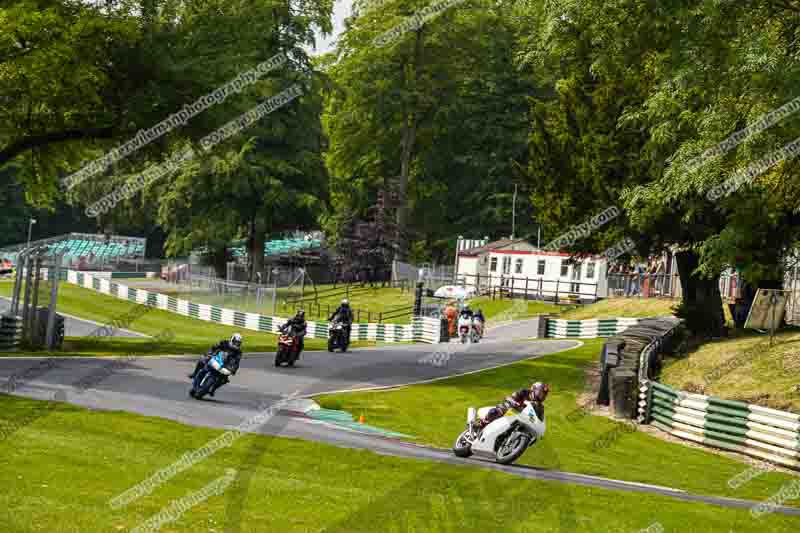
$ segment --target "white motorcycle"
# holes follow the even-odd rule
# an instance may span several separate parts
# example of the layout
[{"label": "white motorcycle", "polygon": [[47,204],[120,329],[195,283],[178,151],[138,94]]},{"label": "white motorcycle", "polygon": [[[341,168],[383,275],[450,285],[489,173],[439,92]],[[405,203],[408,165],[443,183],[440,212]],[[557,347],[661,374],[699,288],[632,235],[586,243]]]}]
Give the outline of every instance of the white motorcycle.
[{"label": "white motorcycle", "polygon": [[475,342],[476,334],[472,319],[466,316],[460,316],[458,320],[458,332],[460,340],[462,344],[469,342]]},{"label": "white motorcycle", "polygon": [[540,420],[531,402],[525,401],[525,407],[520,413],[498,418],[481,430],[477,424],[478,419],[486,416],[492,407],[484,407],[477,411],[473,407],[468,408],[467,427],[458,437],[453,448],[454,454],[459,457],[468,457],[474,454],[479,456],[492,457],[500,464],[510,464],[517,460],[524,452],[544,435],[545,431],[544,415]]}]

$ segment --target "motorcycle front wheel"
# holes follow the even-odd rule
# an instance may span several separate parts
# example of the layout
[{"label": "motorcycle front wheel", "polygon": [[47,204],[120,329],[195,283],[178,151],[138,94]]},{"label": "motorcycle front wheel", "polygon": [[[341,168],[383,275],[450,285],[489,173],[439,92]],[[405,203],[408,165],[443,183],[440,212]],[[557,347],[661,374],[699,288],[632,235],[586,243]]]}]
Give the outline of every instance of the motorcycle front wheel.
[{"label": "motorcycle front wheel", "polygon": [[202,399],[205,395],[209,393],[216,381],[209,371],[199,384],[194,396],[197,399]]},{"label": "motorcycle front wheel", "polygon": [[529,445],[530,440],[530,436],[523,433],[514,432],[502,443],[496,453],[496,458],[498,463],[506,465],[514,462],[522,455]]},{"label": "motorcycle front wheel", "polygon": [[275,363],[274,363],[276,367],[279,367],[283,361],[283,355],[284,349],[283,347],[279,347],[278,351],[277,351],[275,359]]},{"label": "motorcycle front wheel", "polygon": [[328,338],[328,351],[330,352],[334,352],[335,349],[334,340],[332,336]]},{"label": "motorcycle front wheel", "polygon": [[464,458],[468,457],[472,455],[471,444],[467,438],[471,430],[467,429],[459,435],[453,447],[453,451],[456,456]]}]

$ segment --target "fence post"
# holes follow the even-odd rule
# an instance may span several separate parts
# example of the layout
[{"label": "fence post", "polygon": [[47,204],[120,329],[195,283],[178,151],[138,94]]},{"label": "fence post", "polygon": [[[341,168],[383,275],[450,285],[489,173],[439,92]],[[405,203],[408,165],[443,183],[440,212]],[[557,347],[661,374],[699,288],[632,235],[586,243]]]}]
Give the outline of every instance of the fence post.
[{"label": "fence post", "polygon": [[416,291],[415,296],[415,301],[413,311],[413,316],[421,316],[421,311],[422,299],[424,283],[422,282],[418,282]]},{"label": "fence post", "polygon": [[556,288],[554,299],[554,303],[558,304],[559,300],[559,291],[560,279],[557,279],[556,282],[557,283]]},{"label": "fence post", "polygon": [[383,312],[379,312],[378,317],[378,322],[380,325],[383,321]]}]

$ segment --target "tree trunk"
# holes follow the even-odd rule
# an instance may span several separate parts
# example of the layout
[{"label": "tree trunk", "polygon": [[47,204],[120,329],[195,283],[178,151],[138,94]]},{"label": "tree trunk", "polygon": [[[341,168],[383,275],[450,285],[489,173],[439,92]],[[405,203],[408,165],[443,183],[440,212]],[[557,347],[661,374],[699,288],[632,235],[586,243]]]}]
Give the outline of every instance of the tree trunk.
[{"label": "tree trunk", "polygon": [[[395,259],[404,260],[406,256],[407,246],[406,239],[408,220],[408,195],[411,167],[417,130],[417,116],[418,110],[416,105],[411,109],[406,109],[404,113],[401,146],[401,166],[397,194],[397,209],[396,216],[397,230]],[[422,61],[423,39],[424,28],[420,28],[416,31],[415,38],[414,60],[411,66],[411,79],[406,81],[407,87],[410,81],[411,89],[416,96],[418,76]]]},{"label": "tree trunk", "polygon": [[724,335],[725,331],[724,327],[725,323],[718,277],[710,278],[702,278],[694,273],[699,263],[699,257],[692,251],[681,251],[675,255],[682,288],[683,298],[678,315],[686,320],[687,327],[693,334],[711,337],[720,337]]},{"label": "tree trunk", "polygon": [[227,247],[221,247],[210,252],[210,262],[216,274],[216,277],[224,279],[227,275]]},{"label": "tree trunk", "polygon": [[250,261],[249,282],[257,282],[256,273],[262,272],[264,268],[264,244],[266,236],[266,231],[258,225],[255,219],[250,223],[250,232],[248,240],[249,247],[248,254]]}]

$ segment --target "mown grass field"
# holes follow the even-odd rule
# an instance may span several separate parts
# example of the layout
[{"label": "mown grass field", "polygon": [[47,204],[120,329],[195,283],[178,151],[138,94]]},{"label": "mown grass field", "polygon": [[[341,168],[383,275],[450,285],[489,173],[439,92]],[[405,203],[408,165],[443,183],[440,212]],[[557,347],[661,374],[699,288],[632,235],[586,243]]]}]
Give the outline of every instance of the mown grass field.
[{"label": "mown grass field", "polygon": [[[530,532],[631,533],[658,523],[667,531],[723,533],[796,532],[797,519],[773,514],[754,521],[747,510],[735,510],[657,496],[530,480],[478,468],[396,458],[305,441],[247,435],[158,486],[154,491],[115,511],[108,501],[221,435],[222,431],[188,426],[169,421],[116,412],[90,411],[72,406],[0,395],[0,421],[6,425],[24,418],[33,422],[8,435],[0,462],[0,505],[5,510],[2,531],[10,533],[94,533],[131,530],[177,501],[201,490],[230,468],[242,473],[242,478],[161,528],[164,533],[241,531],[246,532],[411,533],[475,531]],[[670,469],[666,464],[654,474],[660,476]],[[555,438],[552,447],[557,451],[560,444]]]},{"label": "mown grass field", "polygon": [[[124,328],[152,336],[171,330],[174,335],[171,341],[156,343],[147,338],[79,337],[67,337],[63,351],[52,355],[75,355],[82,356],[136,354],[140,355],[155,354],[194,354],[202,352],[221,339],[229,338],[238,328],[203,321],[156,309],[150,309]],[[59,287],[58,311],[72,315],[106,324],[128,315],[137,304],[63,282]],[[277,339],[275,335],[252,331],[245,331],[245,352],[270,352],[275,350]],[[306,339],[306,349],[325,349],[324,340]],[[10,297],[12,288],[10,284],[0,286],[0,295]],[[18,352],[12,353],[0,352],[0,358],[4,355],[22,355]],[[47,355],[44,351],[36,355]]]},{"label": "mown grass field", "polygon": [[369,424],[418,437],[417,441],[445,448],[451,447],[456,437],[464,428],[467,406],[479,407],[497,404],[513,391],[538,380],[547,382],[553,387],[546,406],[547,434],[543,440],[523,456],[520,462],[527,465],[673,487],[701,494],[761,499],[769,496],[792,477],[776,473],[760,476],[738,490],[728,488],[727,481],[748,467],[744,463],[709,452],[663,441],[642,431],[623,433],[608,448],[594,449],[592,444],[602,436],[615,430],[616,424],[603,416],[578,416],[572,423],[567,417],[577,411],[576,399],[584,389],[584,367],[597,360],[603,340],[590,340],[579,348],[483,372],[422,385],[417,385],[391,391],[344,394],[318,397],[317,401],[324,407],[346,410],[357,415],[363,414]]},{"label": "mown grass field", "polygon": [[[235,309],[240,311],[283,316],[292,316],[298,308],[305,308],[308,319],[327,319],[328,313],[333,311],[346,296],[355,312],[362,311],[355,317],[357,322],[378,322],[380,313],[385,313],[396,308],[413,306],[414,300],[414,290],[375,286],[353,287],[351,292],[345,292],[345,285],[340,284],[335,288],[331,285],[317,285],[318,298],[314,299],[314,289],[307,284],[304,294],[304,301],[297,303],[287,303],[287,297],[301,297],[300,287],[295,287],[290,290],[278,288],[276,299],[276,309],[273,311],[271,295],[266,296],[260,304],[254,297],[243,298],[232,295],[219,295],[195,289],[189,290],[183,285],[167,285],[161,282],[150,282],[142,280],[131,284],[135,286],[199,303]],[[382,321],[388,323],[409,323],[410,311],[406,314],[398,317],[388,317]]]},{"label": "mown grass field", "polygon": [[493,300],[488,297],[480,297],[469,300],[470,307],[474,310],[481,309],[487,320],[499,321],[518,320],[532,317],[541,314],[555,314],[560,312],[561,308],[554,304],[531,300],[523,303],[522,309],[518,311],[519,304],[515,306],[515,301],[506,299],[502,299]]},{"label": "mown grass field", "polygon": [[677,300],[653,298],[614,298],[600,301],[596,303],[571,309],[564,312],[559,318],[577,320],[600,318],[633,318],[672,315],[672,307],[678,304]]},{"label": "mown grass field", "polygon": [[800,413],[800,331],[794,329],[776,333],[774,345],[770,347],[769,335],[750,331],[738,332],[731,338],[708,342],[695,349],[682,359],[668,359],[662,372],[662,381],[683,390],[730,399],[740,400],[765,406]]}]

